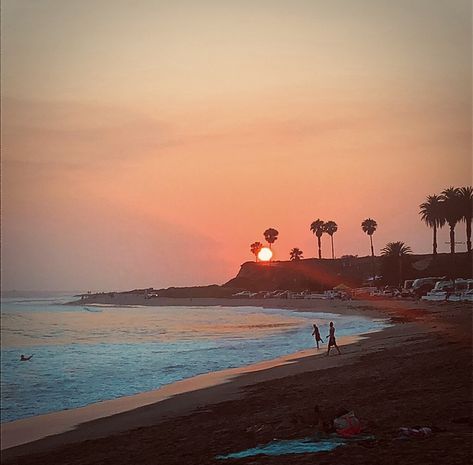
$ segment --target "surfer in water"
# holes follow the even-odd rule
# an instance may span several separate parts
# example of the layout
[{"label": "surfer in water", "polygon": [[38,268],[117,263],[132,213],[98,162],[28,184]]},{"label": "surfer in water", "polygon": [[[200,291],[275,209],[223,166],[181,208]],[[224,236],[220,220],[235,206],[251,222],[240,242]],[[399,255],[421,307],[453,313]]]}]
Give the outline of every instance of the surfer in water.
[{"label": "surfer in water", "polygon": [[33,356],[34,355],[26,356],[22,354],[20,357],[20,361],[29,361]]}]

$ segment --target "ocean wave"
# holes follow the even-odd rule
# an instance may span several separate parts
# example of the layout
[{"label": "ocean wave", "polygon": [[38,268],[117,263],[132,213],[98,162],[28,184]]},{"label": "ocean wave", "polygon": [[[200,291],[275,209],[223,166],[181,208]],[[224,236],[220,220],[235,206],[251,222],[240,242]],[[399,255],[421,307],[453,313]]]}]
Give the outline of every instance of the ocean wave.
[{"label": "ocean wave", "polygon": [[[150,390],[175,381],[202,373],[254,363],[312,347],[311,326],[313,314],[296,315],[282,310],[272,312],[258,309],[233,309],[224,307],[208,309],[164,307],[158,309],[105,309],[101,312],[87,312],[77,306],[72,313],[68,308],[62,312],[43,310],[27,313],[27,320],[14,309],[12,316],[3,321],[2,335],[7,343],[2,348],[2,391],[3,397],[2,422],[48,412],[78,407],[103,400]],[[380,325],[369,320],[347,317],[336,320],[337,334],[355,330],[365,332]],[[22,353],[35,353],[31,362],[20,363],[18,355]],[[319,313],[317,317],[322,333],[329,320]],[[28,347],[11,345],[14,341],[27,342]]]}]

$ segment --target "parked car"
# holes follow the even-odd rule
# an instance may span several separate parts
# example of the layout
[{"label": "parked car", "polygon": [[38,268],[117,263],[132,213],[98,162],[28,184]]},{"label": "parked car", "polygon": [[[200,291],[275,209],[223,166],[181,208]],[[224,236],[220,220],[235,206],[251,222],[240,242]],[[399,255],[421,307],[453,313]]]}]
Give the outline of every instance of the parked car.
[{"label": "parked car", "polygon": [[245,298],[249,298],[252,293],[249,291],[243,291],[236,293],[232,295],[232,297]]},{"label": "parked car", "polygon": [[412,288],[414,281],[415,280],[406,280],[405,279],[404,284],[401,290],[401,296],[404,297],[409,297],[413,295],[413,291]]},{"label": "parked car", "polygon": [[331,299],[329,300],[335,299],[340,297],[340,292],[335,290],[327,290],[329,291],[325,291],[324,293],[326,297],[326,298]]},{"label": "parked car", "polygon": [[401,295],[401,292],[396,287],[390,286],[386,286],[383,291],[383,296],[388,297],[397,297]]},{"label": "parked car", "polygon": [[433,277],[419,278],[415,280],[412,285],[412,293],[418,297],[425,295],[434,288],[436,282],[440,281],[445,280],[445,276],[441,277]]},{"label": "parked car", "polygon": [[460,278],[454,280],[445,280],[437,281],[433,289],[421,298],[424,300],[433,301],[444,301],[442,300],[460,301],[462,294],[468,290],[468,280]]},{"label": "parked car", "polygon": [[373,292],[377,291],[377,288],[373,286],[366,286],[368,287],[355,288],[353,292],[354,296],[366,295],[370,295],[372,291]]},{"label": "parked car", "polygon": [[312,293],[305,295],[304,299],[321,299],[326,300],[327,298],[328,297],[324,294],[320,293]]},{"label": "parked car", "polygon": [[289,292],[288,298],[295,299],[304,299],[305,297],[305,293],[303,292],[291,292],[290,294]]}]

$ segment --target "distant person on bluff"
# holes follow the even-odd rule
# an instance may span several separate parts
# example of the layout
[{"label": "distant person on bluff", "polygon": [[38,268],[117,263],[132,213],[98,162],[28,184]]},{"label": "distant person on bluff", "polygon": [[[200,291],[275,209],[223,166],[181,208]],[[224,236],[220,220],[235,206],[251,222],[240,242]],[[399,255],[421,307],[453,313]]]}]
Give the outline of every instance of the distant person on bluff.
[{"label": "distant person on bluff", "polygon": [[333,322],[330,322],[329,334],[327,337],[329,338],[328,345],[328,350],[326,355],[328,356],[330,352],[331,347],[334,346],[337,350],[339,355],[341,354],[339,349],[336,343],[335,334],[335,328],[333,324]]},{"label": "distant person on bluff", "polygon": [[20,357],[20,361],[29,361],[33,356],[34,355],[26,356],[22,354]]},{"label": "distant person on bluff", "polygon": [[312,337],[313,335],[316,343],[317,349],[319,349],[319,341],[322,342],[323,342],[323,340],[320,335],[319,329],[316,324],[313,324],[313,328]]}]

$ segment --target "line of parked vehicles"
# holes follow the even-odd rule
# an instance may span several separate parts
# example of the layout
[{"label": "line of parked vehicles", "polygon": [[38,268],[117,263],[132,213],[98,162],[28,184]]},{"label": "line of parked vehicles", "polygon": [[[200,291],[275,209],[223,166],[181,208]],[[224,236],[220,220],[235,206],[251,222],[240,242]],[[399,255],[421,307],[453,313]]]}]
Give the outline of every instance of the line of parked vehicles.
[{"label": "line of parked vehicles", "polygon": [[431,277],[419,278],[415,280],[405,280],[402,290],[391,286],[387,286],[382,289],[375,289],[370,292],[370,296],[398,297],[407,298],[411,297],[429,301],[438,301],[473,302],[473,279],[456,278],[455,280],[450,280],[444,277]]},{"label": "line of parked vehicles", "polygon": [[473,302],[473,279],[466,279],[460,278],[453,280],[448,280],[444,278],[435,282],[434,286],[423,295],[420,297],[424,300],[431,301]]},{"label": "line of parked vehicles", "polygon": [[261,291],[259,292],[243,291],[233,294],[232,297],[241,298],[261,298],[266,299],[270,298],[304,299],[320,299],[324,300],[339,298],[337,299],[350,300],[351,298],[351,292],[332,290],[328,290],[322,293],[316,293],[308,290],[299,292],[284,290],[276,290],[274,291]]},{"label": "line of parked vehicles", "polygon": [[415,280],[406,280],[403,287],[401,289],[391,286],[387,286],[380,288],[370,286],[354,289],[334,290],[328,290],[322,293],[318,293],[307,290],[307,291],[296,292],[287,290],[263,291],[257,292],[247,291],[243,291],[233,294],[232,297],[239,298],[246,298],[267,299],[271,298],[288,299],[310,299],[331,300],[335,299],[350,300],[353,298],[362,298],[366,296],[382,298],[414,298],[432,301],[473,302],[473,279],[468,279],[458,278],[454,280],[450,280],[444,277],[433,277],[419,278]]}]

